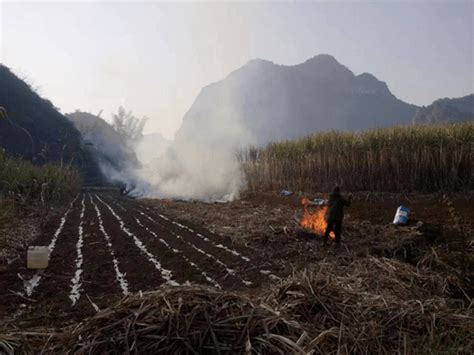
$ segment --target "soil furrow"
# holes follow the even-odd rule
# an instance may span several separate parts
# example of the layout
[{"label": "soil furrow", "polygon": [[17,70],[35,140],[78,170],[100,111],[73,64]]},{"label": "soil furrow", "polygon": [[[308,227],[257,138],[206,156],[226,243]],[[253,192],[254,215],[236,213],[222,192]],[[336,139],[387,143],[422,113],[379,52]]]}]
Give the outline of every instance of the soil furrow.
[{"label": "soil furrow", "polygon": [[[181,235],[194,244],[206,251],[212,254],[225,255],[226,262],[232,265],[242,265],[242,267],[254,267],[256,263],[268,263],[268,259],[263,261],[260,255],[256,255],[254,250],[235,245],[229,239],[210,232],[199,226],[191,226],[190,223],[185,223],[174,220],[146,206],[139,203],[135,203],[136,207],[141,211],[150,214],[153,218],[158,219],[163,226],[172,230],[178,230]],[[246,262],[249,265],[245,266]],[[131,204],[132,202],[127,202]]]},{"label": "soil furrow", "polygon": [[102,233],[96,211],[92,200],[92,196],[88,194],[85,200],[86,205],[83,226],[84,232],[82,252],[84,260],[82,267],[83,271],[82,273],[83,283],[79,305],[93,309],[89,299],[101,308],[109,303],[110,299],[110,295],[120,295],[121,287],[115,275],[113,259],[109,251],[107,242]]},{"label": "soil furrow", "polygon": [[201,231],[196,230],[186,224],[181,223],[175,220],[169,218],[161,214],[162,213],[155,212],[149,207],[138,204],[138,206],[144,209],[148,212],[158,216],[163,220],[165,225],[170,223],[174,225],[179,227],[184,233],[188,233],[195,238],[196,237],[202,240],[207,243],[211,246],[215,248],[220,249],[220,252],[228,253],[231,257],[235,257],[246,262],[251,262],[250,258],[244,255],[242,251],[238,251],[231,245],[227,246],[224,238],[214,235],[211,237],[207,237],[201,233],[210,234],[212,233],[205,231],[201,228],[199,228]]},{"label": "soil furrow", "polygon": [[207,269],[203,269],[189,254],[187,250],[183,250],[180,245],[175,243],[167,232],[158,232],[153,227],[146,224],[144,218],[132,209],[125,209],[128,213],[120,212],[124,210],[111,202],[116,207],[116,212],[123,220],[130,229],[139,239],[145,243],[148,250],[153,254],[158,256],[161,264],[167,269],[171,270],[176,281],[180,283],[192,282],[193,283],[210,284],[214,286],[219,285],[207,271]]},{"label": "soil furrow", "polygon": [[[77,256],[77,250],[76,246],[79,235],[80,216],[82,207],[80,202],[83,196],[80,196],[64,225],[61,235],[57,240],[55,250],[51,253],[48,268],[44,271],[42,280],[33,297],[36,300],[47,307],[51,304],[50,309],[54,313],[71,307],[71,301],[68,296],[71,288],[71,281],[76,270],[75,260]],[[43,235],[37,240],[36,244],[41,245]]]},{"label": "soil furrow", "polygon": [[[164,264],[168,267],[170,267],[170,263],[176,263],[177,268],[175,267],[171,267],[175,271],[175,276],[183,282],[199,281],[204,283],[207,282],[211,285],[221,289],[221,287],[219,283],[211,277],[186,255],[181,250],[174,248],[159,235],[154,231],[145,225],[139,217],[135,216],[136,224],[141,228],[145,229],[149,234],[155,238],[152,242],[158,240],[161,244],[165,246],[168,251],[172,251],[174,255],[170,255],[170,259],[164,260],[167,258],[162,258]],[[195,270],[190,270],[186,272],[189,267]],[[183,262],[186,267],[187,268],[183,268]]]},{"label": "soil furrow", "polygon": [[182,237],[182,229],[175,225],[165,226],[161,223],[159,217],[152,218],[141,210],[135,203],[130,203],[127,207],[130,211],[134,211],[144,217],[142,218],[149,228],[159,228],[161,235],[170,235],[173,237],[170,240],[171,243],[176,243],[178,248],[182,250],[204,269],[209,271],[213,276],[217,273],[215,277],[220,282],[227,288],[235,289],[243,286],[252,286],[253,282],[246,279],[240,271],[236,272],[233,267],[235,264],[231,268],[228,263],[221,260],[222,251],[220,251],[215,255],[209,253],[198,246],[194,243]]},{"label": "soil furrow", "polygon": [[[0,310],[0,316],[7,314],[12,314],[30,297],[24,298],[18,294],[25,294],[25,289],[23,279],[28,281],[33,279],[35,275],[39,275],[40,279],[37,278],[38,282],[35,288],[41,283],[45,282],[45,272],[41,271],[27,269],[27,256],[26,251],[16,261],[0,272],[0,297],[2,300]],[[42,228],[40,236],[34,241],[34,245],[43,246],[48,246],[50,250],[50,264],[52,263],[51,256],[57,254],[57,246],[58,242],[62,244],[61,239],[65,237],[74,217],[74,213],[79,195],[73,199],[65,211],[49,219]],[[35,289],[35,293],[34,298],[37,298]]]},{"label": "soil furrow", "polygon": [[246,279],[241,271],[234,268],[235,264],[231,267],[228,263],[224,262],[219,255],[217,256],[205,251],[198,246],[182,237],[181,230],[172,230],[164,226],[159,219],[151,217],[145,213],[140,211],[139,213],[145,218],[146,223],[148,223],[164,233],[171,234],[174,238],[175,241],[179,242],[181,246],[187,249],[189,254],[196,258],[200,259],[199,264],[204,263],[213,264],[204,270],[213,270],[214,272],[221,271],[220,277],[224,280],[222,282],[227,288],[231,287],[233,289],[240,288],[243,286],[252,286],[253,282]]},{"label": "soil furrow", "polygon": [[178,226],[188,232],[190,232],[193,238],[197,238],[205,240],[213,246],[217,248],[222,252],[227,253],[231,256],[235,256],[244,261],[249,261],[259,255],[253,250],[255,249],[247,248],[240,244],[233,243],[231,238],[229,237],[212,232],[201,225],[197,225],[188,221],[184,222],[179,219],[174,219],[164,215],[156,209],[150,207],[146,204],[138,202],[137,205],[149,212],[160,217],[170,224],[170,223]]},{"label": "soil furrow", "polygon": [[121,265],[122,272],[126,275],[129,282],[129,291],[134,292],[149,290],[157,287],[167,281],[163,276],[162,270],[157,269],[156,258],[150,260],[150,256],[142,250],[144,246],[140,239],[128,230],[118,218],[113,214],[116,212],[103,202],[99,196],[93,195],[94,201],[98,206],[103,217],[104,225],[106,231],[111,236],[112,244],[116,249],[116,256]]},{"label": "soil furrow", "polygon": [[[224,264],[240,279],[243,284],[249,286],[248,281],[260,283],[269,281],[273,278],[277,278],[270,272],[272,269],[271,264],[267,261],[262,261],[259,256],[252,257],[249,262],[237,256],[223,250],[214,244],[220,244],[220,240],[216,243],[210,239],[217,236],[211,236],[202,229],[198,232],[181,223],[176,223],[171,219],[153,211],[132,201],[128,201],[124,204],[130,211],[134,207],[139,214],[144,213],[153,219],[153,224],[162,230],[172,234],[183,240],[183,242],[191,244],[205,253],[217,258],[217,262],[225,260]],[[244,252],[240,252],[241,255],[249,255],[253,254],[251,250],[247,250]],[[201,237],[197,237],[196,233],[199,233]],[[224,238],[218,236],[222,241]],[[223,265],[218,266],[223,267]]]},{"label": "soil furrow", "polygon": [[[215,236],[209,236],[209,234],[204,231],[199,232],[188,226],[173,220],[147,207],[135,202],[126,201],[128,202],[122,202],[126,207],[128,209],[133,209],[139,213],[145,213],[152,218],[164,228],[168,229],[184,237],[185,240],[195,245],[201,249],[213,255],[221,255],[231,267],[245,263],[250,263],[251,259],[244,254],[244,252],[234,251],[240,255],[233,254],[232,251],[233,247],[226,246],[223,238],[219,236],[219,240],[214,242]],[[218,247],[217,245],[222,245],[222,247]]]},{"label": "soil furrow", "polygon": [[12,313],[24,302],[35,310],[34,316],[43,319],[46,325],[59,321],[63,322],[94,314],[97,308],[103,308],[112,301],[130,293],[155,289],[165,283],[176,285],[189,283],[204,284],[229,290],[250,290],[268,281],[269,277],[260,273],[260,269],[269,267],[254,262],[260,258],[254,251],[233,244],[222,237],[212,234],[203,228],[175,221],[133,200],[102,193],[100,194],[80,194],[68,212],[47,221],[39,238],[35,241],[34,245],[49,245],[51,249],[49,267],[40,273],[41,281],[29,300],[23,296],[10,291],[22,291],[22,282],[16,274],[20,273],[24,279],[29,279],[38,272],[26,269],[26,257],[11,264],[0,281],[2,298],[11,300],[6,307],[4,302],[0,314]]},{"label": "soil furrow", "polygon": [[[217,281],[219,285],[227,289],[238,289],[246,286],[241,277],[235,274],[231,268],[217,257],[206,252],[190,243],[178,234],[182,231],[174,225],[173,229],[167,228],[155,221],[150,221],[148,217],[141,214],[143,212],[136,206],[136,202],[131,201],[123,207],[128,211],[128,215],[138,215],[140,222],[147,228],[155,232],[168,243],[171,247],[179,250],[191,261],[198,265],[200,269],[205,271],[208,276]],[[170,261],[176,263],[176,257]],[[181,261],[177,266],[183,265]],[[247,282],[247,287],[251,284]],[[197,282],[203,282],[199,280]]]},{"label": "soil furrow", "polygon": [[112,259],[113,266],[115,273],[115,277],[121,289],[123,295],[128,295],[129,293],[128,286],[128,282],[126,276],[120,269],[120,263],[117,258],[115,251],[116,248],[112,245],[112,241],[110,236],[105,229],[102,217],[99,208],[96,204],[91,197],[91,202],[93,205],[97,219],[98,225],[99,230],[103,237],[107,248]]}]

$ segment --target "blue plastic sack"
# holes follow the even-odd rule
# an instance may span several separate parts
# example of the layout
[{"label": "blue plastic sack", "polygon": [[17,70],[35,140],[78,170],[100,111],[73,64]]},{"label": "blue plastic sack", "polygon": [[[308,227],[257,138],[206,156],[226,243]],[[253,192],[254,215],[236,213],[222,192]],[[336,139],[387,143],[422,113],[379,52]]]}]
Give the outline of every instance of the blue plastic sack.
[{"label": "blue plastic sack", "polygon": [[409,219],[409,215],[410,209],[407,207],[403,206],[399,206],[396,212],[394,220],[393,219],[393,224],[398,225],[405,225],[407,224]]}]

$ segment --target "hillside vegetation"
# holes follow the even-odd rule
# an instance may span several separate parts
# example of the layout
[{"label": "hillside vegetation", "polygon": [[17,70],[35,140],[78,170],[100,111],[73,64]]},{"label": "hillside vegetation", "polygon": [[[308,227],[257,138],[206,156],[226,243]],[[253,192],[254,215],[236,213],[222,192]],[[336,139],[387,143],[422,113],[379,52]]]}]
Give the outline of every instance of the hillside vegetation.
[{"label": "hillside vegetation", "polygon": [[60,114],[50,101],[42,98],[25,82],[19,78],[6,67],[0,65],[0,79],[2,84],[0,88],[0,105],[6,109],[9,116],[0,120],[0,145],[9,153],[39,163],[64,160],[69,160],[79,153],[80,145],[80,134],[64,116]]},{"label": "hillside vegetation", "polygon": [[474,93],[463,97],[450,99],[449,98],[439,99],[435,101],[430,105],[426,107],[422,107],[418,109],[413,119],[414,123],[431,123],[454,122],[472,121],[474,118]]},{"label": "hillside vegetation", "polygon": [[0,105],[2,113],[0,115],[0,149],[3,148],[9,156],[18,157],[38,165],[53,163],[62,165],[71,163],[81,168],[85,179],[89,175],[95,175],[99,173],[97,164],[93,161],[90,153],[85,150],[81,144],[81,134],[67,118],[59,112],[57,108],[50,101],[39,96],[29,84],[17,76],[7,67],[0,65]]},{"label": "hillside vegetation", "polygon": [[78,191],[80,184],[80,175],[78,170],[72,166],[58,166],[50,164],[40,166],[36,166],[29,162],[16,158],[8,157],[4,150],[0,150],[0,223],[17,207],[29,205],[33,203],[40,203],[44,205],[50,202],[61,202],[70,197]]},{"label": "hillside vegetation", "polygon": [[249,190],[254,191],[288,189],[295,191],[327,191],[337,184],[341,185],[348,190],[373,191],[429,191],[470,189],[473,185],[473,161],[474,122],[460,124],[423,126],[403,126],[392,128],[371,130],[359,133],[341,132],[336,131],[311,135],[301,139],[270,144],[266,147],[250,149],[240,155]]}]

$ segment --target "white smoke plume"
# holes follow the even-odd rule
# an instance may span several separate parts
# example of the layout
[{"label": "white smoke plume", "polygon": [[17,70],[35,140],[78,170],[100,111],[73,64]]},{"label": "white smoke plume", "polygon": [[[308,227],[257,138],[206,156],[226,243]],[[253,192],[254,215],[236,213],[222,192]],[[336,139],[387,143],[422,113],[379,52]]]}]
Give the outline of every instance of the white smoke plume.
[{"label": "white smoke plume", "polygon": [[187,199],[196,199],[210,202],[223,200],[228,201],[237,198],[244,184],[244,180],[237,157],[238,151],[250,141],[243,127],[233,116],[223,116],[217,123],[216,120],[201,122],[185,122],[168,149],[161,156],[154,159],[141,155],[141,161],[149,160],[141,169],[135,171],[135,180],[139,182],[129,191],[133,195],[160,198]]},{"label": "white smoke plume", "polygon": [[[202,91],[184,118],[182,125],[172,142],[166,141],[159,134],[145,135],[141,134],[146,119],[138,119],[130,112],[121,107],[114,117],[113,127],[98,117],[90,114],[78,112],[70,115],[85,137],[93,144],[95,157],[100,166],[102,172],[110,182],[126,187],[130,195],[137,197],[145,197],[211,201],[230,200],[237,198],[245,182],[238,159],[239,150],[255,142],[241,121],[242,114],[234,107],[235,97],[226,90],[214,90],[218,84],[211,84]],[[219,109],[215,109],[215,102],[219,102]],[[214,91],[210,95],[210,88]],[[214,110],[209,110],[210,105]]]}]

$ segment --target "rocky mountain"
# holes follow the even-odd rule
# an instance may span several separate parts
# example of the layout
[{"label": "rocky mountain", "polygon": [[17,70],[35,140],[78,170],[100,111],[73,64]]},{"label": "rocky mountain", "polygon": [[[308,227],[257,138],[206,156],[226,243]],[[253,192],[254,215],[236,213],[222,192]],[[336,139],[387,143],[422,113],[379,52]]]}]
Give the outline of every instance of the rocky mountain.
[{"label": "rocky mountain", "polygon": [[[242,133],[252,143],[260,145],[270,141],[295,138],[314,132],[334,129],[347,130],[360,130],[375,127],[385,127],[394,125],[411,123],[417,107],[397,99],[390,91],[385,83],[368,73],[356,75],[330,55],[318,55],[301,64],[293,66],[278,65],[268,61],[258,59],[251,61],[222,80],[204,87],[190,109],[185,115],[182,126],[176,135],[177,139],[193,137],[197,140],[223,133],[222,127],[231,127],[234,131]],[[225,133],[221,139],[226,139]]]},{"label": "rocky mountain", "polygon": [[80,151],[80,134],[64,116],[58,112],[51,102],[42,98],[30,88],[30,86],[20,79],[5,66],[0,65],[0,104],[6,111],[6,117],[0,120],[0,145],[10,154],[17,155],[29,160],[40,163],[45,162],[58,161],[62,158],[69,159]]},{"label": "rocky mountain", "polygon": [[474,93],[460,98],[445,98],[434,101],[431,105],[422,107],[418,109],[413,119],[414,123],[429,123],[452,122],[460,122],[470,120],[474,120]]},{"label": "rocky mountain", "polygon": [[0,117],[0,146],[10,155],[29,160],[36,164],[52,163],[65,164],[73,163],[78,165],[84,172],[84,178],[87,182],[90,174],[95,175],[98,171],[98,166],[92,162],[90,155],[81,147],[81,134],[68,119],[59,112],[50,101],[39,96],[29,85],[19,78],[7,67],[0,65],[0,105],[2,113]]}]

